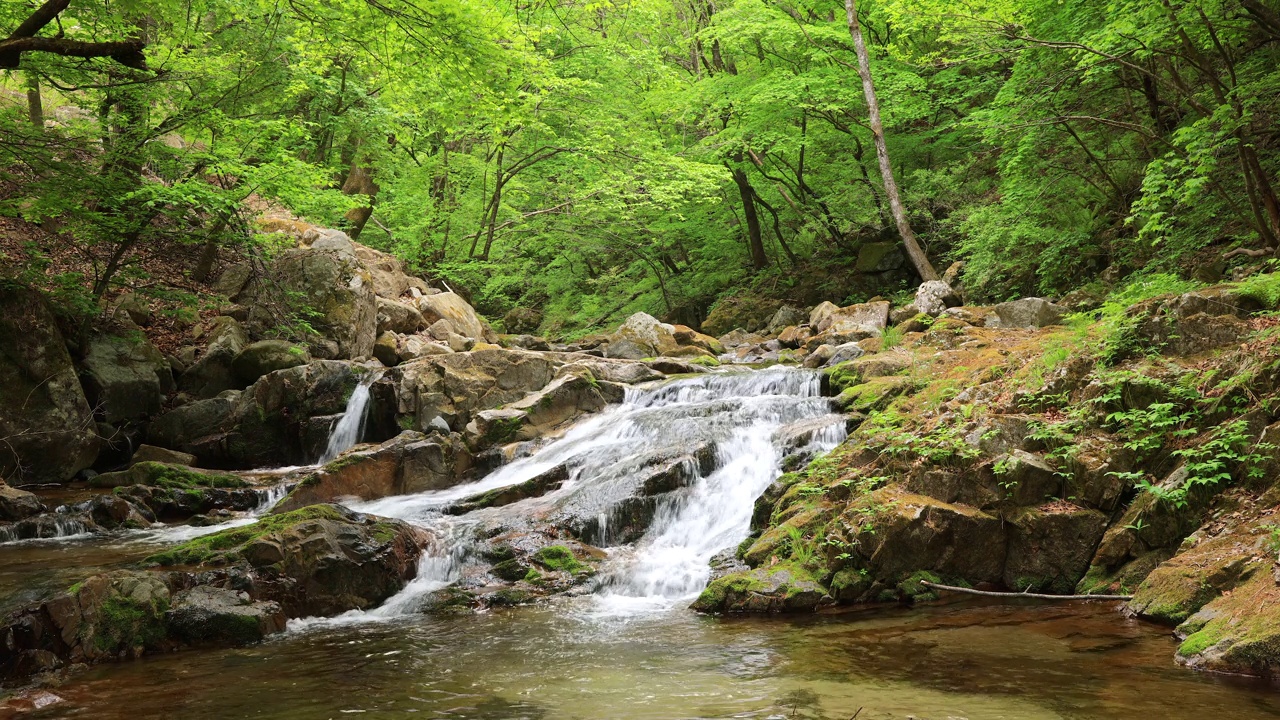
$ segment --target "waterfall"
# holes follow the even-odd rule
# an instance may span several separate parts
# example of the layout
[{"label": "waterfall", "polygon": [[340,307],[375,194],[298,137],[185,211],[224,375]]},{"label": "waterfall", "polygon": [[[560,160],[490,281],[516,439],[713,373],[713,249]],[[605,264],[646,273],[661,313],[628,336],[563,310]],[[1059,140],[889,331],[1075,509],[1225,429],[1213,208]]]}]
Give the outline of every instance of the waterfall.
[{"label": "waterfall", "polygon": [[317,464],[326,464],[359,442],[363,432],[370,396],[370,386],[380,376],[376,373],[370,373],[360,380],[349,399],[343,414],[334,427],[328,440],[327,447]]},{"label": "waterfall", "polygon": [[[612,557],[603,567],[596,597],[604,609],[667,608],[689,600],[704,588],[710,576],[709,561],[719,551],[733,548],[747,536],[755,500],[782,472],[782,462],[789,454],[822,452],[834,448],[845,436],[844,417],[832,414],[829,400],[820,395],[820,374],[804,369],[778,367],[755,371],[721,372],[628,388],[623,403],[576,424],[558,439],[475,482],[453,488],[353,504],[362,512],[399,518],[430,529],[439,540],[420,560],[419,578],[377,610],[347,615],[337,622],[386,618],[420,608],[423,596],[456,581],[478,534],[534,516],[579,528],[588,541],[610,549]],[[657,467],[673,467],[682,479],[682,489],[666,493],[645,533],[623,548],[625,526],[614,513],[637,494],[637,482]],[[442,515],[442,510],[459,499],[523,482],[563,465],[568,477],[557,490],[502,507],[475,511],[461,516]],[[710,455],[710,462],[692,462],[689,454]],[[311,626],[311,620],[290,627]]]}]

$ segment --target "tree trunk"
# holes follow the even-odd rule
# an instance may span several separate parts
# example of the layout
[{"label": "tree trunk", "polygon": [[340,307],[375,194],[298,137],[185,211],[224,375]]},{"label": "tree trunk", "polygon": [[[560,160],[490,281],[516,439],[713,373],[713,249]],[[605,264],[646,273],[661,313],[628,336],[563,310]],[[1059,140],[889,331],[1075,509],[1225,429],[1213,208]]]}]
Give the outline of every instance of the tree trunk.
[{"label": "tree trunk", "polygon": [[342,193],[349,195],[362,194],[368,196],[368,204],[349,209],[344,217],[348,227],[347,231],[352,240],[357,240],[373,212],[373,205],[379,187],[372,179],[371,168],[354,161],[342,187]]},{"label": "tree trunk", "polygon": [[749,244],[753,268],[758,271],[764,269],[769,264],[763,243],[760,225],[754,202],[755,192],[745,172],[735,167],[732,171],[733,178],[738,187],[743,205],[749,240]]},{"label": "tree trunk", "polygon": [[878,101],[870,70],[868,53],[857,17],[856,0],[845,0],[845,5],[849,29],[854,43],[858,61],[858,71],[862,81],[864,93],[868,105],[869,123],[872,132],[886,195],[894,218],[908,256],[921,279],[927,281],[941,279],[918,243],[908,221],[892,171],[883,129]]},{"label": "tree trunk", "polygon": [[29,70],[26,74],[28,113],[30,121],[35,128],[42,131],[45,126],[42,99],[38,76]]}]

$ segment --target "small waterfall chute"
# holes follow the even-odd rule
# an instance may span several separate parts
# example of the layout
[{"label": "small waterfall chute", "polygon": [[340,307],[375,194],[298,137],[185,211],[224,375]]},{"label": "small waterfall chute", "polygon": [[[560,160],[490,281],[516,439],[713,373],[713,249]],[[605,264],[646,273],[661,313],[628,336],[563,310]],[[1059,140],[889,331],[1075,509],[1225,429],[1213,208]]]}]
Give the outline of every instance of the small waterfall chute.
[{"label": "small waterfall chute", "polygon": [[359,442],[362,436],[368,412],[371,393],[370,387],[379,377],[379,373],[370,373],[361,379],[349,398],[344,412],[331,431],[325,451],[317,464],[326,464]]}]

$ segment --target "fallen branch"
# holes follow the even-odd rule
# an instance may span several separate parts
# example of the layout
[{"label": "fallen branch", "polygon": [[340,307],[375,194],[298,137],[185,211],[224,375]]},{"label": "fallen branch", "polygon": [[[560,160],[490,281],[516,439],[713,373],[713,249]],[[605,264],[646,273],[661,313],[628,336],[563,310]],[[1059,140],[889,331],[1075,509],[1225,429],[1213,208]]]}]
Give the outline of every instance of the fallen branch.
[{"label": "fallen branch", "polygon": [[1275,251],[1271,248],[1255,249],[1239,248],[1226,253],[1222,257],[1223,260],[1228,260],[1237,256],[1246,256],[1252,258],[1256,258],[1271,254]]},{"label": "fallen branch", "polygon": [[919,581],[920,585],[934,589],[991,597],[1010,598],[1028,598],[1054,600],[1119,600],[1126,601],[1131,600],[1133,596],[1125,595],[1059,595],[1023,592],[1008,592],[986,591],[934,583],[927,581]]}]

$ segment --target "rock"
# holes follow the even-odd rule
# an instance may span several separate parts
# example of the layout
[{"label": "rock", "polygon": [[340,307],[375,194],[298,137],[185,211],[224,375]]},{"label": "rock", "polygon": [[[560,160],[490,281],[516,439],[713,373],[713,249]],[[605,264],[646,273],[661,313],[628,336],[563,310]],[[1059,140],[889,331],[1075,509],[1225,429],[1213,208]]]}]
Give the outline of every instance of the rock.
[{"label": "rock", "polygon": [[389,331],[384,331],[379,336],[373,348],[373,357],[388,367],[393,367],[401,362],[401,357],[399,345],[399,339],[396,333]]},{"label": "rock", "polygon": [[671,358],[660,358],[644,363],[656,371],[669,375],[686,374],[695,374],[708,372],[708,369],[704,366]]},{"label": "rock", "polygon": [[503,317],[503,327],[507,333],[516,334],[535,333],[543,321],[543,314],[537,310],[521,307],[515,307]]},{"label": "rock", "polygon": [[253,275],[253,267],[247,262],[230,265],[221,275],[214,285],[214,291],[234,302]]},{"label": "rock", "polygon": [[426,327],[426,322],[421,313],[414,307],[409,304],[382,297],[377,297],[377,331],[380,335],[389,332],[408,335],[415,334]]},{"label": "rock", "polygon": [[266,279],[252,283],[243,293],[249,297],[242,302],[251,308],[250,326],[258,333],[265,333],[279,325],[281,315],[297,312],[303,307],[314,314],[306,319],[319,335],[337,344],[337,358],[357,358],[369,356],[376,338],[377,304],[370,273],[356,260],[352,243],[340,232],[330,230],[308,248],[296,248],[281,253],[270,265]]},{"label": "rock", "polygon": [[597,412],[609,404],[597,382],[587,371],[558,376],[543,388],[499,409],[481,411],[467,427],[468,437],[473,447],[483,448],[519,440],[529,440],[543,435],[555,428],[589,413]]},{"label": "rock", "polygon": [[960,306],[960,300],[950,285],[939,280],[923,282],[917,289],[914,304],[917,312],[936,317],[950,307]]},{"label": "rock", "polygon": [[205,567],[247,566],[256,577],[246,589],[253,600],[278,602],[288,618],[335,615],[349,610],[373,608],[400,590],[417,574],[417,561],[431,537],[425,531],[400,521],[359,514],[337,505],[314,505],[291,512],[264,517],[254,524],[231,529],[205,536],[149,557],[146,562],[162,566],[189,565]]},{"label": "rock", "polygon": [[828,346],[821,347],[831,347],[828,357],[819,366],[824,366],[828,367],[863,357],[866,352],[855,342],[849,342],[834,347]]},{"label": "rock", "polygon": [[889,272],[905,267],[906,259],[902,253],[899,244],[895,242],[872,242],[865,243],[860,247],[856,264],[856,270],[861,273],[876,273]]},{"label": "rock", "polygon": [[1057,473],[1043,458],[1024,451],[1015,449],[1008,454],[995,460],[993,464],[993,470],[1000,485],[1005,488],[1011,500],[1017,505],[1038,505],[1047,498],[1061,495],[1064,481]]},{"label": "rock", "polygon": [[355,244],[346,233],[336,229],[316,228],[317,237],[310,242],[309,249],[317,251],[328,251],[346,260],[356,260]]},{"label": "rock", "polygon": [[413,428],[427,430],[435,417],[442,417],[451,428],[461,429],[467,425],[475,412],[514,402],[549,384],[564,361],[545,354],[511,349],[493,348],[428,357],[402,364],[387,373],[386,378],[393,383],[398,401],[398,415],[413,415]]},{"label": "rock", "polygon": [[262,340],[249,345],[236,356],[232,363],[232,371],[243,387],[249,385],[264,375],[275,371],[308,364],[312,359],[305,348],[283,340]]},{"label": "rock", "polygon": [[442,318],[430,324],[426,332],[437,341],[446,341],[450,335],[458,334],[451,323],[446,319]]},{"label": "rock", "polygon": [[500,337],[499,345],[503,347],[510,347],[527,350],[538,351],[551,351],[551,346],[545,338],[529,335],[508,335]]},{"label": "rock", "polygon": [[285,630],[286,618],[279,604],[271,601],[253,602],[246,593],[228,589],[200,585],[174,595],[172,606],[165,615],[169,635],[186,644],[196,646],[232,646],[249,644],[262,640],[265,636]]},{"label": "rock", "polygon": [[429,326],[443,319],[448,321],[453,331],[465,337],[475,340],[485,340],[491,332],[472,307],[461,296],[451,292],[425,296],[418,299],[418,307],[425,321]]},{"label": "rock", "polygon": [[94,463],[99,449],[92,413],[53,314],[44,300],[36,291],[6,286],[0,288],[0,409],[0,436],[7,439],[0,447],[0,477],[25,483],[64,482]]},{"label": "rock", "polygon": [[782,347],[794,349],[800,347],[813,335],[808,325],[802,325],[800,326],[791,326],[783,329],[777,339]]},{"label": "rock", "polygon": [[[564,465],[559,465],[526,481],[465,498],[446,508],[445,513],[452,515],[461,515],[481,508],[500,507],[534,497],[539,497],[560,488],[569,477],[568,467]],[[520,577],[510,579],[515,580],[521,579],[524,574],[520,572]]]},{"label": "rock", "polygon": [[904,306],[891,310],[889,318],[889,324],[893,326],[897,326],[917,316],[920,312],[917,307],[916,303],[912,302]]},{"label": "rock", "polygon": [[684,325],[673,325],[673,336],[678,344],[683,347],[697,348],[714,355],[722,354],[725,350],[724,345],[717,339],[694,330]]},{"label": "rock", "polygon": [[557,376],[576,373],[580,369],[586,370],[600,382],[627,384],[635,384],[664,378],[663,374],[644,363],[582,356],[574,356],[574,360],[556,371]]},{"label": "rock", "polygon": [[1058,594],[1071,594],[1088,569],[1093,552],[1107,527],[1108,517],[1100,512],[1082,508],[1045,506],[1052,509],[1029,509],[1012,518],[1008,531],[1008,542],[1003,581],[1005,586],[1015,591],[1044,592]]},{"label": "rock", "polygon": [[152,314],[149,306],[143,298],[136,293],[126,292],[120,298],[115,309],[115,317],[122,317],[134,325],[143,326],[150,325]]},{"label": "rock", "polygon": [[212,326],[204,335],[207,345],[204,351],[177,380],[179,388],[199,398],[210,398],[226,390],[242,388],[246,385],[236,378],[232,368],[234,360],[249,344],[247,334],[239,321],[229,317],[216,317],[212,322]]},{"label": "rock", "polygon": [[375,447],[349,452],[304,477],[290,494],[276,506],[272,513],[282,513],[313,505],[349,498],[371,500],[451,487],[463,481],[471,467],[471,457],[458,436],[425,435],[415,431],[404,431],[398,436]]},{"label": "rock", "polygon": [[701,325],[702,331],[713,336],[721,336],[736,328],[742,328],[746,331],[755,332],[765,328],[782,303],[780,301],[752,294],[719,299]]},{"label": "rock", "polygon": [[139,333],[128,336],[96,335],[87,342],[87,351],[81,365],[81,376],[86,398],[95,409],[95,415],[112,424],[154,416],[159,412],[163,395],[175,389],[167,360]]},{"label": "rock", "polygon": [[776,311],[768,323],[764,330],[764,334],[769,335],[776,335],[789,326],[793,326],[803,324],[807,321],[807,317],[803,311],[791,305],[784,304]]},{"label": "rock", "polygon": [[456,333],[450,333],[444,338],[451,351],[456,352],[466,352],[474,348],[476,344],[476,340]]},{"label": "rock", "polygon": [[[236,404],[233,400],[225,398],[212,398],[186,404],[163,415],[148,427],[148,439],[157,446],[174,450],[194,449],[198,440],[221,433],[229,424]],[[185,454],[192,454],[190,450],[185,450]]]},{"label": "rock", "polygon": [[[430,356],[451,354],[453,351],[446,345],[428,340],[421,336],[415,335],[406,338],[399,344],[398,355],[400,362],[406,362]],[[375,346],[375,358],[377,349]],[[392,363],[387,366],[395,365]]]},{"label": "rock", "polygon": [[[836,350],[834,346],[822,344],[815,348],[803,361],[803,366],[809,368],[816,368],[824,366],[831,358],[834,354]],[[856,343],[852,343],[853,347],[857,347]]]},{"label": "rock", "polygon": [[646,313],[638,312],[628,318],[610,338],[606,351],[606,357],[636,360],[670,354],[676,351],[680,346],[675,337],[675,327],[661,322]]},{"label": "rock", "polygon": [[811,612],[825,602],[831,601],[824,588],[798,567],[788,565],[729,574],[714,581],[703,591],[691,607],[697,611],[707,613],[736,613],[771,614],[793,612]]},{"label": "rock", "polygon": [[193,454],[184,453],[151,445],[142,444],[134,453],[130,461],[130,466],[143,462],[155,462],[186,466],[193,466],[197,460]]},{"label": "rock", "polygon": [[18,521],[43,512],[45,508],[36,495],[32,493],[14,488],[0,481],[0,521]]},{"label": "rock", "polygon": [[1061,324],[1067,313],[1067,309],[1040,298],[1030,297],[997,304],[993,309],[993,315],[987,317],[985,326],[1006,329],[1032,329]]},{"label": "rock", "polygon": [[395,300],[409,293],[411,289],[426,290],[426,284],[419,278],[409,275],[405,270],[403,262],[393,255],[354,243],[355,256],[369,273],[374,291],[379,298]]},{"label": "rock", "polygon": [[765,341],[763,336],[753,333],[748,333],[740,328],[737,328],[721,336],[718,340],[724,348],[731,349],[747,345],[755,345]]},{"label": "rock", "polygon": [[836,344],[863,339],[880,335],[887,326],[889,316],[890,304],[884,301],[880,301],[836,309],[818,317],[818,322],[814,324],[814,316],[822,306],[818,307],[810,317],[810,325]]},{"label": "rock", "polygon": [[959,286],[962,273],[966,264],[965,261],[954,261],[944,272],[942,278],[943,282],[954,288]]}]

